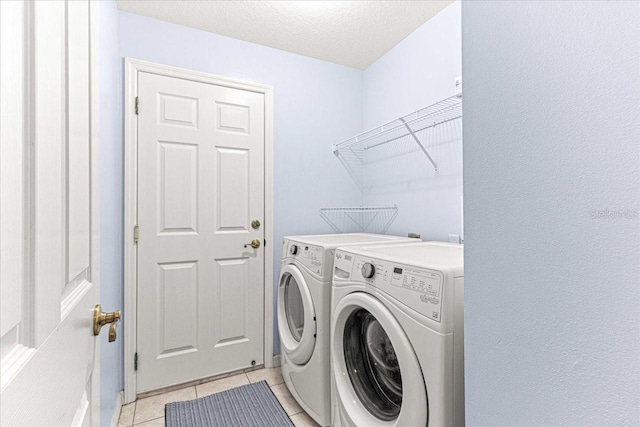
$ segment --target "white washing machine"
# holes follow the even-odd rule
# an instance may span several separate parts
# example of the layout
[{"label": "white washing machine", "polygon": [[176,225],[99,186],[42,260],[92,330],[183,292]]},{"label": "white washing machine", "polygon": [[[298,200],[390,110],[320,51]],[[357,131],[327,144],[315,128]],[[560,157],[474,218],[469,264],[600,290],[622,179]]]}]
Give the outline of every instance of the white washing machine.
[{"label": "white washing machine", "polygon": [[304,410],[317,422],[324,427],[331,423],[331,380],[329,339],[330,331],[331,282],[335,249],[339,246],[400,243],[407,244],[418,244],[421,240],[404,237],[360,233],[285,237],[283,241],[282,261],[278,292],[277,319],[281,345],[282,373],[286,384],[292,395]]},{"label": "white washing machine", "polygon": [[426,426],[437,427],[464,426],[463,303],[463,245],[435,242],[426,242],[411,245],[341,248],[335,252],[332,304],[332,323],[331,338],[334,397],[333,426],[375,427],[379,426],[420,427]]}]

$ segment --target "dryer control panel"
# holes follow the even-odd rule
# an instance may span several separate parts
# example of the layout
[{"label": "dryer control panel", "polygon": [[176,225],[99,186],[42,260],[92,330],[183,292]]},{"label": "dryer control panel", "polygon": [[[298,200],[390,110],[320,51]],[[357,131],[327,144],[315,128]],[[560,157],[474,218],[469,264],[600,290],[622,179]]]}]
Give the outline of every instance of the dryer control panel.
[{"label": "dryer control panel", "polygon": [[283,249],[286,251],[286,256],[295,258],[298,262],[307,268],[312,272],[322,277],[323,273],[323,266],[324,262],[323,257],[324,251],[322,247],[300,243],[293,241],[287,241],[287,247]]},{"label": "dryer control panel", "polygon": [[[443,289],[444,277],[441,272],[383,260],[371,259],[358,255],[343,252],[337,250],[334,264],[334,279],[345,279],[352,283],[363,282],[383,291],[402,303],[437,322],[441,322],[442,312],[442,301],[445,290]],[[333,284],[340,286],[337,281]]]}]

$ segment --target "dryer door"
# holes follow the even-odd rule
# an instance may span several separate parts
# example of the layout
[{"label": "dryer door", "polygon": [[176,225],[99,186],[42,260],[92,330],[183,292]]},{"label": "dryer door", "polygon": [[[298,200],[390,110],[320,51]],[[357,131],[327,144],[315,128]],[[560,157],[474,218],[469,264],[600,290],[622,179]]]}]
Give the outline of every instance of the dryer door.
[{"label": "dryer door", "polygon": [[280,278],[278,293],[278,327],[282,349],[293,363],[300,365],[306,364],[312,355],[316,338],[316,316],[311,295],[307,284],[300,270],[291,263],[283,267]]},{"label": "dryer door", "polygon": [[428,403],[425,384],[420,366],[412,346],[401,326],[390,312],[377,298],[363,292],[354,292],[341,299],[336,308],[333,322],[332,345],[332,360],[341,416],[356,426],[426,426],[428,418]]}]

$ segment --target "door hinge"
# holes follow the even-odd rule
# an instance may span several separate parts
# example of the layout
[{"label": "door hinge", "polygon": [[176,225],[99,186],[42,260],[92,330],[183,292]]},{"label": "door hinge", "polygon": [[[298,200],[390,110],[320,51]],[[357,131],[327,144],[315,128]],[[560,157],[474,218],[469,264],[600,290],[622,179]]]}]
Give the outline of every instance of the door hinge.
[{"label": "door hinge", "polygon": [[137,244],[139,240],[139,226],[135,224],[133,234],[134,244]]},{"label": "door hinge", "polygon": [[139,99],[136,95],[135,100],[135,114],[138,115],[139,111]]},{"label": "door hinge", "polygon": [[134,370],[137,371],[138,369],[138,355],[137,351],[134,355]]}]

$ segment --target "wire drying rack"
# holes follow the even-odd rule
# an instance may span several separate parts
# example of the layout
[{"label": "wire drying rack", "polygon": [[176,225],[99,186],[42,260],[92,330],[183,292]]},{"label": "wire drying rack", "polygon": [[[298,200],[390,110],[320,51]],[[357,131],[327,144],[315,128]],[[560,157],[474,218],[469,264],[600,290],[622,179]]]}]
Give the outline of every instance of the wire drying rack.
[{"label": "wire drying rack", "polygon": [[364,232],[384,234],[398,215],[398,208],[395,206],[365,206],[361,207],[333,207],[320,209],[320,215],[331,227],[336,233],[355,232]]}]

